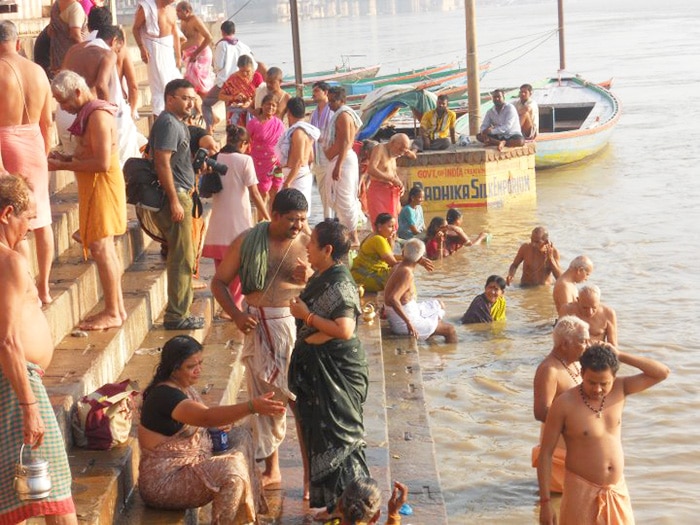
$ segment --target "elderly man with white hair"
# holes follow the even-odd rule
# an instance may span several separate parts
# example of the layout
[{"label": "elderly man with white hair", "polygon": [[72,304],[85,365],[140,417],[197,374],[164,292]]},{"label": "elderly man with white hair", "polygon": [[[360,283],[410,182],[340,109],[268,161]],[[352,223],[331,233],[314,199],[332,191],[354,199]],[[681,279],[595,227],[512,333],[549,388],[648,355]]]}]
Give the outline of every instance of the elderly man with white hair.
[{"label": "elderly man with white hair", "polygon": [[586,285],[579,290],[579,296],[578,301],[566,305],[562,310],[562,315],[574,315],[589,324],[590,335],[591,341],[598,341],[611,343],[612,345],[617,346],[617,321],[614,309],[600,302],[601,294],[599,287],[595,285]]},{"label": "elderly man with white hair", "polygon": [[414,280],[414,270],[425,254],[425,245],[421,240],[413,238],[404,244],[402,252],[402,260],[393,270],[386,284],[384,291],[384,301],[388,320],[393,333],[399,335],[409,335],[420,340],[424,340],[433,335],[439,335],[444,337],[446,343],[457,343],[456,329],[453,325],[442,320],[445,314],[442,302],[436,299],[430,299],[419,303],[416,299]]},{"label": "elderly man with white hair", "polygon": [[585,282],[593,271],[593,263],[586,255],[581,255],[574,258],[566,271],[562,273],[556,281],[553,290],[553,298],[558,315],[562,315],[562,310],[564,306],[577,300],[579,293],[576,285],[580,283]]},{"label": "elderly man with white hair", "polygon": [[[534,381],[534,403],[533,407],[535,419],[544,424],[549,410],[554,400],[565,391],[581,383],[581,370],[577,360],[589,344],[589,328],[587,323],[574,316],[565,316],[560,318],[553,332],[553,347],[550,353],[542,360],[536,371]],[[553,455],[553,464],[550,488],[552,492],[562,492],[564,475],[564,467],[566,452],[564,441],[560,439]],[[537,467],[539,461],[540,445],[536,445],[532,451],[532,466]]]}]

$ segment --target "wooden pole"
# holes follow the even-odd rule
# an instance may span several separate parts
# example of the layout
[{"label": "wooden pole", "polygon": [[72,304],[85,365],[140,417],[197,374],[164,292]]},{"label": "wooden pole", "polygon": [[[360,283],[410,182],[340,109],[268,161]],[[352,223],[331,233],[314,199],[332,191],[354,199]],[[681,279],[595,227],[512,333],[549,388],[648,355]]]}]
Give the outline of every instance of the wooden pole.
[{"label": "wooden pole", "polygon": [[290,0],[290,15],[292,27],[293,51],[294,59],[295,77],[297,96],[303,97],[303,82],[301,58],[300,41],[298,17],[297,0]]},{"label": "wooden pole", "polygon": [[558,23],[559,45],[559,52],[560,66],[559,64],[560,71],[566,70],[565,57],[565,40],[564,23],[563,0],[558,0]]},{"label": "wooden pole", "polygon": [[476,20],[475,0],[465,0],[466,36],[467,62],[468,100],[469,122],[469,132],[472,137],[478,133],[480,125],[480,99],[479,68],[477,52],[477,43]]}]

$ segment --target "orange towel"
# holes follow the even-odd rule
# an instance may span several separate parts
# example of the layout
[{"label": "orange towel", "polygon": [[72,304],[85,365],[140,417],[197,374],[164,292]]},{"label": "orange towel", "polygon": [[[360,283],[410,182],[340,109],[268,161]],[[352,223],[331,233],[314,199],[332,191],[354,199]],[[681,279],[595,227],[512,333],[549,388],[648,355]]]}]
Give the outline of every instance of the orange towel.
[{"label": "orange towel", "polygon": [[[563,491],[565,467],[566,449],[560,448],[555,448],[553,454],[550,487],[550,492],[562,493]],[[532,448],[532,467],[537,469],[541,447],[538,445]]]},{"label": "orange towel", "polygon": [[79,207],[79,229],[84,252],[86,258],[90,243],[111,235],[122,235],[126,230],[126,208],[125,185],[123,174],[120,167],[118,153],[114,152],[111,157],[110,169],[106,172],[92,173],[75,172],[78,185]]},{"label": "orange towel", "polygon": [[567,470],[565,474],[563,497],[561,503],[559,524],[564,525],[634,525],[635,522],[628,491],[624,476],[614,485],[601,486],[593,483]]}]

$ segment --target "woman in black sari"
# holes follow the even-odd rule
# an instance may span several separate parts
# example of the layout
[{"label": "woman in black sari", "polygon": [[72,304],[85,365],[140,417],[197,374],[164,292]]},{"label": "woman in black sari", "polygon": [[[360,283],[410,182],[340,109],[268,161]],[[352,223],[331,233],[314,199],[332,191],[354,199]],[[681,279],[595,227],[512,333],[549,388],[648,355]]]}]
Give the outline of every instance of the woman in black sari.
[{"label": "woman in black sari", "polygon": [[291,300],[291,312],[297,319],[297,340],[291,359],[289,371],[289,388],[297,397],[294,408],[307,458],[311,507],[325,507],[330,515],[334,513],[336,502],[347,485],[356,478],[369,476],[364,451],[365,446],[362,403],[366,400],[368,385],[368,367],[364,351],[356,333],[356,322],[361,309],[355,280],[341,261],[351,247],[348,229],[334,220],[326,220],[316,225],[307,249],[309,261],[315,272],[299,297]]}]

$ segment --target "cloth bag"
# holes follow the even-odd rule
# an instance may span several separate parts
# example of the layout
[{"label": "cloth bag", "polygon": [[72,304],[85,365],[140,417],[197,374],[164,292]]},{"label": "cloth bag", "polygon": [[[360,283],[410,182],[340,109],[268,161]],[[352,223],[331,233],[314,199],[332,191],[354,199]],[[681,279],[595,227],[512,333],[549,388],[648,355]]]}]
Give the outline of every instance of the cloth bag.
[{"label": "cloth bag", "polygon": [[76,408],[72,420],[72,425],[74,441],[77,446],[94,450],[107,450],[117,445],[125,443],[130,435],[134,409],[134,398],[140,393],[133,388],[132,382],[128,379],[119,383],[109,383],[102,386],[93,392],[81,398],[76,404]]}]

